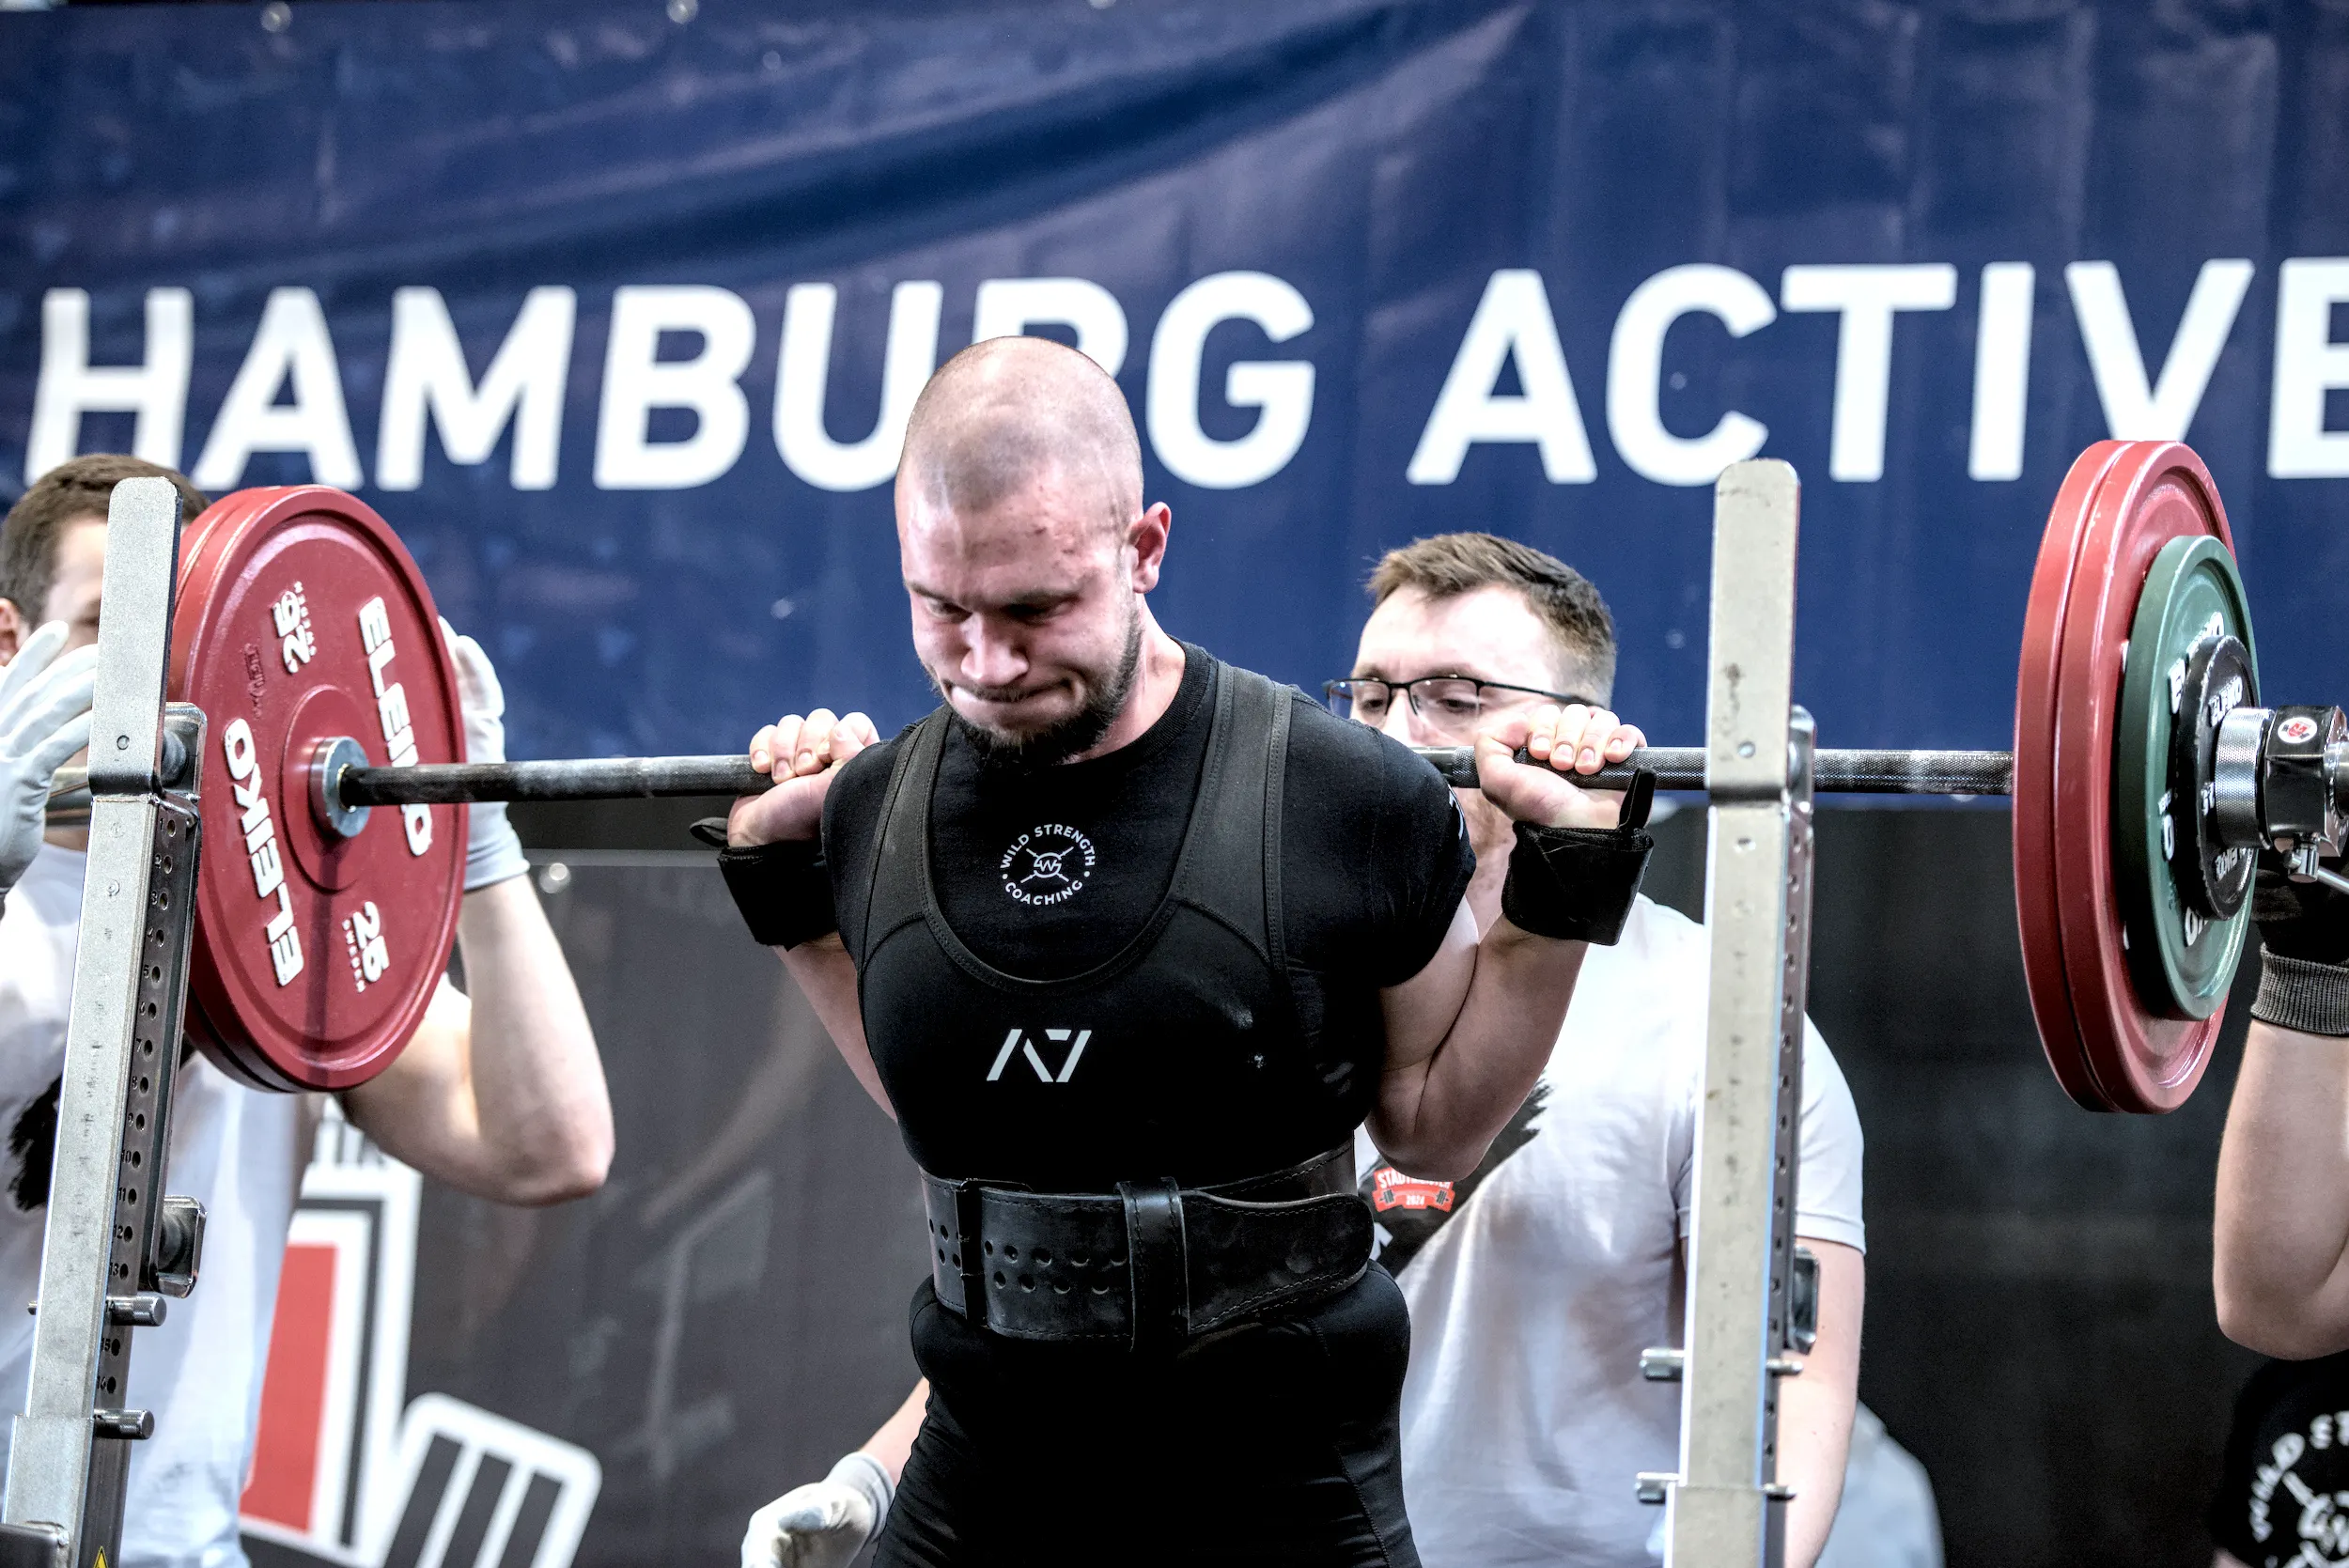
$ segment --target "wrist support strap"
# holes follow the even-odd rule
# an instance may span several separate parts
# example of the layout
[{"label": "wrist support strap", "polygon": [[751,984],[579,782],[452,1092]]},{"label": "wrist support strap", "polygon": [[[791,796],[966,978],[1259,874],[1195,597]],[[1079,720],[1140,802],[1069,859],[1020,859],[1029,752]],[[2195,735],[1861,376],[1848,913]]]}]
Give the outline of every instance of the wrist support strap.
[{"label": "wrist support strap", "polygon": [[2349,1036],[2349,967],[2288,956],[2263,948],[2260,986],[2250,1010],[2253,1018],[2282,1028],[2318,1035]]},{"label": "wrist support strap", "polygon": [[1619,827],[1610,830],[1541,827],[1519,822],[1501,893],[1502,913],[1522,930],[1552,939],[1612,945],[1618,940],[1640,888],[1654,840],[1645,829],[1652,808],[1657,775],[1645,768],[1635,772],[1621,807]]},{"label": "wrist support strap", "polygon": [[863,1493],[873,1505],[873,1524],[865,1538],[867,1545],[879,1535],[889,1513],[894,1489],[882,1465],[870,1454],[859,1450],[841,1458],[827,1475],[827,1481]]},{"label": "wrist support strap", "polygon": [[727,887],[755,940],[770,947],[792,948],[838,930],[830,874],[819,841],[786,841],[754,846],[723,848],[717,860]]},{"label": "wrist support strap", "polygon": [[1654,839],[1641,826],[1604,830],[1542,827],[1519,822],[1501,893],[1502,913],[1522,930],[1544,937],[1611,946],[1617,941],[1640,888]]}]

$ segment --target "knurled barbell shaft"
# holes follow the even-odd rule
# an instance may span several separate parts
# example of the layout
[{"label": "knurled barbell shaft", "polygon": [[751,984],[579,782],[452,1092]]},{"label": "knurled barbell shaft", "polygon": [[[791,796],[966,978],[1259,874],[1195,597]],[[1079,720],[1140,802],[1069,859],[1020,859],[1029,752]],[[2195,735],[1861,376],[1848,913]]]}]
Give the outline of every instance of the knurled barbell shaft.
[{"label": "knurled barbell shaft", "polygon": [[[1813,754],[1813,787],[1817,792],[1971,796],[2003,796],[2012,794],[2013,755],[2004,751],[1820,750]],[[1652,747],[1634,751],[1626,761],[1602,768],[1595,775],[1577,775],[1602,784],[1626,785],[1636,770],[1646,769],[1657,774],[1657,787],[1667,790],[1703,790],[1705,751],[1691,747]],[[1450,784],[1471,788],[1477,784],[1472,752],[1470,748],[1417,748]]]},{"label": "knurled barbell shaft", "polygon": [[[772,783],[739,753],[713,756],[587,759],[498,764],[353,768],[343,772],[339,796],[348,805],[362,806],[489,800],[573,800],[675,796],[738,796],[762,792]],[[2012,753],[1980,751],[1828,750],[1814,754],[1814,788],[1820,792],[2001,796],[2012,792]],[[1705,754],[1700,748],[1647,748],[1593,776],[1598,783],[1621,786],[1641,768],[1656,772],[1660,789],[1703,790]],[[1476,781],[1472,751],[1467,748],[1421,748],[1449,783],[1472,788]]]},{"label": "knurled barbell shaft", "polygon": [[[666,797],[720,797],[759,794],[772,785],[741,753],[646,758],[603,758],[344,768],[339,798],[352,807],[488,801],[561,801]],[[1904,750],[1823,750],[1814,754],[1814,790],[1823,793],[1978,796],[2011,795],[2013,760],[2008,752]],[[1662,790],[1703,790],[1705,754],[1701,748],[1655,746],[1585,777],[1602,784],[1624,786],[1638,768],[1652,770]],[[1472,752],[1470,748],[1417,748],[1451,784],[1472,788],[1477,784]],[[60,796],[85,785],[80,768],[60,769],[54,793]]]}]

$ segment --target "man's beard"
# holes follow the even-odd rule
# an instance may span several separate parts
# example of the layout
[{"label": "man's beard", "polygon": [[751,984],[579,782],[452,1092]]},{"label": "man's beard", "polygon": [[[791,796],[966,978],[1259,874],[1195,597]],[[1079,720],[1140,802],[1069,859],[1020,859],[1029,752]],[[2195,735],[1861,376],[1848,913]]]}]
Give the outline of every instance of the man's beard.
[{"label": "man's beard", "polygon": [[1097,745],[1121,714],[1136,680],[1143,645],[1142,618],[1138,612],[1129,617],[1126,644],[1114,673],[1104,678],[1095,678],[1100,672],[1085,671],[1088,694],[1082,706],[1075,712],[1039,731],[1016,737],[974,724],[955,708],[944,686],[932,675],[933,685],[947,701],[950,721],[986,765],[1052,766],[1085,753]]}]

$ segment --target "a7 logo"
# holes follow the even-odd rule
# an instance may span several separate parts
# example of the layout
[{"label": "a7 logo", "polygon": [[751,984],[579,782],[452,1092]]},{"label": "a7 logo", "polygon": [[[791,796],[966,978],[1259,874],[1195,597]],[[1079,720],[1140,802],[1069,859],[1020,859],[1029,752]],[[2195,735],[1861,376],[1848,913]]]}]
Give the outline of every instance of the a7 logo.
[{"label": "a7 logo", "polygon": [[1088,1044],[1092,1031],[1053,1028],[1038,1032],[1049,1047],[1066,1047],[1066,1054],[1057,1074],[1049,1066],[1033,1035],[1016,1026],[1009,1030],[985,1079],[988,1083],[999,1080],[1016,1052],[1023,1055],[1040,1081],[1050,1084],[1069,1082]]}]

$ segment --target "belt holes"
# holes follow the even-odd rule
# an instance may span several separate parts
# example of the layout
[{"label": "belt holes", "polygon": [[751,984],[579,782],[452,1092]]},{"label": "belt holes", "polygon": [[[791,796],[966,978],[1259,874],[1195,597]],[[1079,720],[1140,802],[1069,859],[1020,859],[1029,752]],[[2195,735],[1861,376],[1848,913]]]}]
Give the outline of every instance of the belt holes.
[{"label": "belt holes", "polygon": [[1003,1272],[996,1270],[991,1279],[998,1287],[1006,1284],[1006,1278]]},{"label": "belt holes", "polygon": [[1074,1267],[1081,1269],[1088,1267],[1088,1255],[1080,1253],[1073,1256],[1069,1261]]},{"label": "belt holes", "polygon": [[1003,1250],[1003,1256],[1010,1261],[1016,1261],[1019,1255],[1018,1248],[1014,1245],[1007,1244]]},{"label": "belt holes", "polygon": [[986,1255],[992,1256],[995,1250],[994,1244],[990,1241],[983,1241],[983,1250]]},{"label": "belt holes", "polygon": [[1038,1265],[1049,1265],[1051,1260],[1048,1250],[1041,1248],[1032,1250],[1032,1262]]},{"label": "belt holes", "polygon": [[1069,1282],[1064,1280],[1054,1280],[1052,1283],[1052,1288],[1055,1294],[1065,1296],[1069,1294],[1071,1287]]},{"label": "belt holes", "polygon": [[1033,1277],[1023,1273],[1019,1278],[1019,1285],[1022,1290],[1031,1292],[1035,1288]]}]

